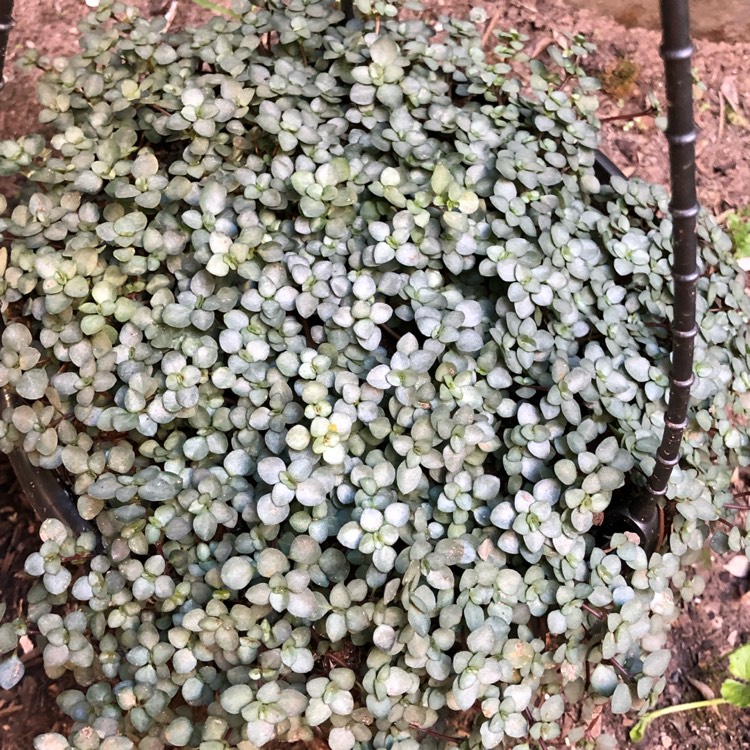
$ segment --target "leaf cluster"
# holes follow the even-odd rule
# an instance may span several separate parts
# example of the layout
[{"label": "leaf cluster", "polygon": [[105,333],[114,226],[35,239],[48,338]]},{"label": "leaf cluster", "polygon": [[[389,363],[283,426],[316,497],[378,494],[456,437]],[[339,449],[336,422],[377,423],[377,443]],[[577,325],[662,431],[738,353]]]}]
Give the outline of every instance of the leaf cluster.
[{"label": "leaf cluster", "polygon": [[[42,117],[57,133],[0,143],[0,172],[24,176],[22,197],[1,211],[4,327],[0,350],[0,381],[18,400],[0,415],[0,449],[22,449],[36,466],[63,473],[97,534],[74,539],[58,522],[47,522],[26,571],[38,579],[29,596],[28,619],[41,634],[46,668],[55,677],[71,670],[81,689],[64,691],[59,704],[75,721],[70,736],[42,735],[37,750],[158,750],[169,747],[252,750],[273,741],[326,738],[333,750],[439,747],[457,713],[475,717],[463,748],[525,747],[558,739],[565,706],[609,702],[617,713],[640,709],[663,690],[669,659],[665,636],[682,600],[700,594],[702,582],[691,570],[727,503],[732,469],[748,463],[748,435],[736,425],[748,412],[750,309],[725,236],[704,216],[699,228],[703,259],[693,394],[684,454],[666,496],[676,515],[661,550],[649,558],[631,536],[597,537],[597,525],[617,492],[650,471],[663,424],[668,390],[671,232],[665,191],[632,179],[601,185],[594,174],[596,85],[579,67],[587,48],[578,37],[549,52],[550,65],[524,58],[518,34],[502,33],[491,62],[482,54],[479,21],[442,20],[442,37],[420,19],[399,19],[388,3],[359,3],[360,16],[349,23],[330,0],[238,1],[232,15],[177,33],[119,3],[104,2],[82,25],[81,52],[66,61],[40,60]],[[1,686],[20,679],[15,650],[26,623],[0,626]],[[746,540],[738,529],[711,537],[716,548],[740,549]],[[583,742],[583,726],[567,737]]]}]

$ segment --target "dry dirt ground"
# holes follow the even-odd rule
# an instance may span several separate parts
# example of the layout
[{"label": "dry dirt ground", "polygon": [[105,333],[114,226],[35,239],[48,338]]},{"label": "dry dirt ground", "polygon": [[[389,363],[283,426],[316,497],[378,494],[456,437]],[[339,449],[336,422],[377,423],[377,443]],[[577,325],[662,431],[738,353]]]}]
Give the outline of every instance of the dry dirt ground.
[{"label": "dry dirt ground", "polygon": [[[665,143],[652,114],[630,117],[649,110],[652,95],[664,105],[657,32],[624,27],[610,18],[568,4],[562,0],[503,0],[484,4],[497,29],[515,27],[529,36],[528,49],[537,53],[563,33],[582,32],[599,47],[587,66],[605,82],[601,116],[603,120],[603,148],[625,172],[663,183],[667,178]],[[750,47],[748,43],[698,40],[695,61],[696,119],[701,132],[698,148],[699,191],[703,204],[718,215],[745,207],[750,201],[750,166],[740,155],[750,153],[750,75],[746,77]],[[733,647],[750,641],[748,581],[723,571],[723,561],[714,561],[712,577],[705,596],[689,605],[673,635],[674,656],[662,706],[697,699],[718,691],[727,660],[723,658]],[[86,12],[83,0],[17,0],[16,21],[6,73],[7,86],[0,99],[0,138],[16,136],[33,129],[37,108],[32,96],[33,74],[16,70],[12,61],[27,44],[47,55],[63,55],[76,49],[75,21]],[[66,686],[47,682],[37,650],[25,655],[28,676],[14,693],[0,691],[0,750],[28,750],[36,733],[62,728],[53,699]],[[673,715],[654,724],[642,746],[646,750],[737,750],[750,747],[750,714],[734,710]],[[0,457],[0,600],[8,602],[9,613],[20,613],[29,583],[23,571],[23,560],[34,549],[37,523],[11,482],[9,466]],[[153,15],[174,9],[174,26],[193,22],[204,13],[188,0],[140,0],[135,3]],[[604,716],[591,727],[593,734],[604,728],[618,733],[618,748],[627,748],[627,721]],[[468,0],[431,0],[428,4],[433,13],[465,14],[475,3]],[[576,5],[592,0],[575,0]]]}]

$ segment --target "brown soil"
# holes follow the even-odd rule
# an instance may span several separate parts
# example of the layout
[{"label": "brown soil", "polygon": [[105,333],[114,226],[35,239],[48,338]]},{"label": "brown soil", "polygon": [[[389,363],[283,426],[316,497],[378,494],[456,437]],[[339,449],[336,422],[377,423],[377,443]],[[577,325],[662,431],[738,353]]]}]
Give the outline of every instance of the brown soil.
[{"label": "brown soil", "polygon": [[[574,7],[560,0],[501,0],[500,5],[485,5],[497,28],[515,27],[529,36],[528,50],[541,52],[549,41],[560,40],[563,33],[581,32],[598,45],[598,52],[588,62],[589,70],[605,80],[606,90],[600,114],[603,119],[646,111],[650,93],[663,103],[662,69],[658,54],[659,35],[653,31],[623,27],[613,19]],[[750,54],[750,44],[698,40],[696,59],[696,117],[701,133],[698,149],[699,192],[703,204],[717,214],[742,208],[750,202],[750,166],[739,155],[750,153],[749,77],[744,75]],[[750,641],[750,603],[746,594],[748,583],[721,570],[721,561],[714,561],[715,570],[705,595],[688,606],[672,637],[674,656],[662,706],[701,698],[701,691],[718,691],[727,661],[721,657],[734,647]],[[38,108],[31,96],[34,73],[18,71],[12,63],[25,46],[35,46],[45,55],[63,55],[76,48],[75,22],[87,11],[82,0],[48,0],[44,3],[18,1],[6,75],[7,86],[0,99],[0,138],[16,136],[33,129]],[[31,738],[39,732],[59,730],[66,722],[58,717],[53,697],[63,688],[45,679],[38,650],[26,654],[27,676],[15,692],[0,691],[0,750],[26,750],[32,746]],[[642,746],[646,750],[734,750],[750,747],[750,713],[724,709],[719,713],[675,714],[654,724]],[[0,563],[0,600],[8,602],[8,613],[20,613],[29,582],[23,571],[23,561],[36,545],[36,523],[17,490],[9,489],[9,466],[0,458],[0,547],[4,555]],[[652,115],[606,121],[603,131],[603,148],[627,174],[637,174],[652,181],[667,182],[666,143]],[[137,0],[133,2],[154,16],[173,9],[175,27],[195,22],[205,13],[187,0]],[[466,0],[432,0],[429,5],[440,13],[458,14],[477,4]],[[618,747],[626,749],[628,720],[604,719],[604,728],[618,733]]]},{"label": "brown soil", "polygon": [[[746,0],[689,0],[691,24],[695,34],[703,38],[719,41],[740,41],[746,39],[750,30],[750,18]],[[626,26],[656,29],[660,28],[659,7],[659,0],[568,0],[571,4],[587,8],[592,8],[603,14],[612,16],[620,23]]]},{"label": "brown soil", "polygon": [[[660,33],[642,28],[626,28],[612,18],[574,6],[564,0],[507,0],[498,5],[486,4],[491,18],[497,12],[496,28],[515,28],[530,37],[526,48],[539,55],[550,42],[565,43],[564,34],[582,33],[597,46],[597,51],[585,63],[588,72],[603,80],[603,93],[599,116],[602,121],[602,148],[627,175],[637,175],[647,180],[667,184],[669,176],[665,139],[653,115],[638,115],[651,109],[650,97],[656,97],[660,110],[656,115],[663,115],[665,104],[662,63],[658,54]],[[750,57],[750,43],[729,43],[698,39],[694,58],[695,80],[695,118],[699,133],[697,152],[699,197],[703,205],[717,215],[746,206],[750,200],[750,166],[740,157],[750,146],[750,77],[745,75]],[[443,13],[454,5],[453,0],[436,0]],[[572,0],[576,5],[596,3],[600,0]],[[460,0],[462,6],[471,7],[465,0]]]}]

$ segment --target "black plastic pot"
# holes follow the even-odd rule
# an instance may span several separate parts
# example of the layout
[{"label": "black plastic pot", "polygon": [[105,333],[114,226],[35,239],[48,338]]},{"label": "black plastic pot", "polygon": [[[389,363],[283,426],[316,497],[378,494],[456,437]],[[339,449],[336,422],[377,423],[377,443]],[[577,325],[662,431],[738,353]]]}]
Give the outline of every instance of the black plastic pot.
[{"label": "black plastic pot", "polygon": [[[79,516],[75,500],[62,485],[54,472],[33,466],[22,449],[16,449],[9,456],[12,468],[33,509],[40,519],[56,518],[78,534],[91,530],[91,526]],[[615,512],[608,512],[606,529],[601,526],[602,535],[609,536],[616,531],[635,531],[641,538],[643,546],[650,552],[655,547],[658,536],[658,507],[642,502],[636,507],[627,502],[617,502]],[[596,152],[595,173],[600,182],[608,183],[613,176],[626,177],[604,153]],[[18,405],[19,401],[7,386],[0,389],[0,410]],[[0,332],[5,327],[0,319]]]},{"label": "black plastic pot", "polygon": [[[40,519],[56,518],[78,534],[91,530],[91,526],[79,516],[75,500],[61,484],[54,472],[33,466],[24,452],[18,448],[8,456],[15,474],[33,509]],[[614,494],[612,503],[605,514],[604,521],[597,531],[598,542],[605,544],[614,533],[629,531],[638,534],[641,544],[648,554],[654,551],[659,540],[661,511],[644,490],[624,492],[620,490]],[[615,176],[626,178],[624,174],[604,153],[596,152],[595,173],[600,182],[607,184]],[[1,410],[19,403],[8,386],[0,388],[0,406]],[[0,332],[3,326],[0,320]]]},{"label": "black plastic pot", "polygon": [[[671,208],[675,229],[675,263],[673,267],[675,286],[675,319],[670,398],[663,439],[656,457],[656,467],[646,490],[622,489],[615,493],[597,535],[601,543],[617,532],[631,531],[637,533],[646,552],[653,552],[664,533],[663,513],[658,504],[658,498],[664,496],[672,467],[677,463],[692,379],[693,339],[695,335],[695,282],[697,278],[695,241],[695,218],[699,208],[695,199],[694,128],[692,117],[692,88],[690,76],[691,52],[687,0],[660,0],[664,42],[661,51],[664,60],[668,96],[668,132],[673,195]],[[53,472],[33,466],[23,451],[19,449],[10,454],[10,462],[22,488],[39,518],[57,518],[78,533],[92,529],[78,514],[75,502]],[[13,0],[0,0],[0,90],[3,84],[2,73],[9,32],[13,25],[12,14]],[[596,152],[595,173],[600,182],[607,183],[615,176],[626,177],[606,155]],[[0,406],[4,409],[18,403],[16,398],[6,386],[0,390]],[[352,18],[354,13],[352,0],[341,0],[347,18]]]},{"label": "black plastic pot", "polygon": [[647,489],[636,487],[631,484],[627,484],[613,493],[611,504],[605,512],[603,521],[594,534],[600,547],[607,547],[610,539],[616,533],[630,532],[638,535],[641,546],[648,556],[655,551],[665,533],[663,512],[658,505],[654,503]]},{"label": "black plastic pot", "polygon": [[[39,519],[56,518],[78,535],[92,530],[91,525],[80,517],[74,500],[65,489],[53,471],[33,466],[25,453],[20,447],[9,453],[9,460],[20,486]],[[0,411],[18,405],[18,400],[9,387],[0,388]]]},{"label": "black plastic pot", "polygon": [[597,151],[595,157],[594,169],[596,177],[601,183],[608,184],[614,176],[626,179],[626,175],[601,151]]}]

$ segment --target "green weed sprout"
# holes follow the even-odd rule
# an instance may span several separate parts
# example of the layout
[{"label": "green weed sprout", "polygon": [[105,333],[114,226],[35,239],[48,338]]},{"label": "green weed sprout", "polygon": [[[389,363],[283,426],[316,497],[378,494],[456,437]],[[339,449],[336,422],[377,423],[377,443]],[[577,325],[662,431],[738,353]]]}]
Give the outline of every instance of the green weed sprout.
[{"label": "green weed sprout", "polygon": [[750,213],[747,207],[739,211],[730,213],[727,218],[726,226],[733,243],[737,259],[741,266],[743,266],[742,260],[750,259]]}]

